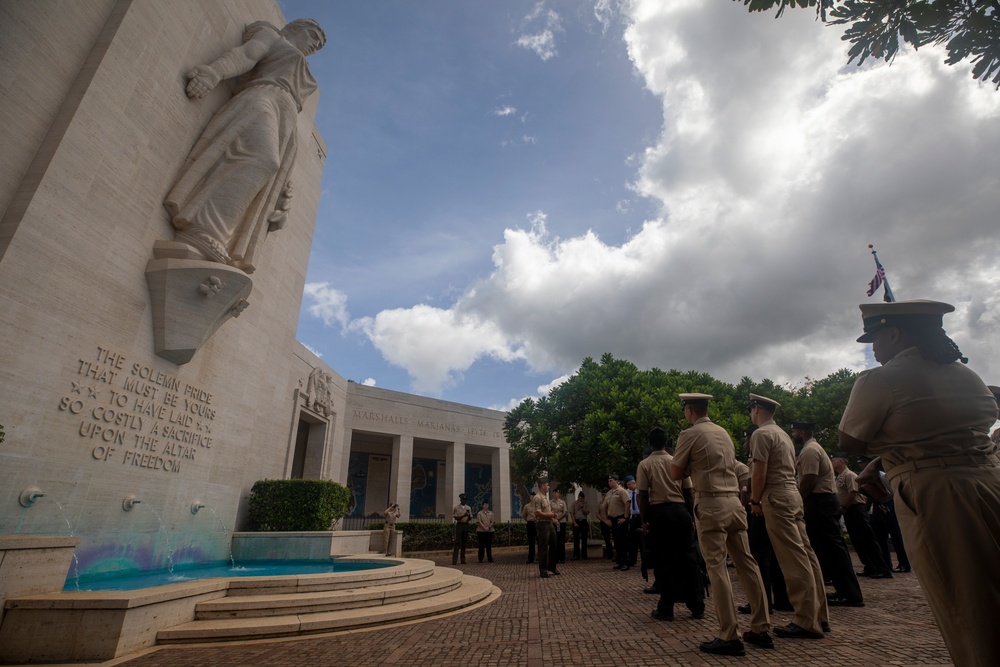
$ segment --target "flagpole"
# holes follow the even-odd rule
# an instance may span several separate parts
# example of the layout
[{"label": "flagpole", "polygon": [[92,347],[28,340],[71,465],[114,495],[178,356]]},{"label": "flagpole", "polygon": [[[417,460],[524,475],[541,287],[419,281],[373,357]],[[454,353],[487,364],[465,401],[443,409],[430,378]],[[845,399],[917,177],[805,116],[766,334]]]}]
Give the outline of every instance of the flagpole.
[{"label": "flagpole", "polygon": [[883,300],[886,302],[895,302],[896,299],[889,283],[888,279],[880,262],[877,256],[877,253],[872,244],[868,244],[868,248],[871,249],[871,254],[873,255],[877,271],[881,270],[882,276],[883,276],[884,290]]}]

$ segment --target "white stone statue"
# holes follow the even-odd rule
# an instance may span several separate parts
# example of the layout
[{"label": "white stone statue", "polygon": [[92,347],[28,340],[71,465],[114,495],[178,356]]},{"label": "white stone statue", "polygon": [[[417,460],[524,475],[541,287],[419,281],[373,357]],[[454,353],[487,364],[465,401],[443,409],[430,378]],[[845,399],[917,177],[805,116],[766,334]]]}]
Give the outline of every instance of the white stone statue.
[{"label": "white stone statue", "polygon": [[188,247],[188,258],[225,263],[251,274],[254,270],[254,254],[266,233],[284,227],[291,196],[290,174],[296,153],[297,117],[303,101],[318,88],[305,58],[325,45],[326,35],[314,19],[297,19],[280,30],[266,22],[256,22],[245,28],[243,43],[210,64],[197,66],[188,75],[186,94],[193,99],[203,97],[225,79],[238,77],[236,93],[214,116],[194,146],[164,203],[176,230],[175,241]]},{"label": "white stone statue", "polygon": [[317,367],[312,370],[307,381],[306,394],[306,407],[310,408],[319,414],[328,417],[332,414],[332,401],[331,390],[332,376]]}]

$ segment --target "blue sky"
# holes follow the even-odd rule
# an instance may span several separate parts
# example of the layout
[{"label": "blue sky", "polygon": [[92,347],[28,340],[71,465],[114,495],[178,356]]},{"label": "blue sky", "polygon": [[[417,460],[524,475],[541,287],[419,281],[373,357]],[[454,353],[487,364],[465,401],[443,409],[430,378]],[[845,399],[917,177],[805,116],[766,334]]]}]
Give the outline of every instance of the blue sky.
[{"label": "blue sky", "polygon": [[874,268],[866,246],[875,243],[899,298],[937,298],[960,307],[945,325],[988,382],[1000,378],[1000,362],[991,360],[1000,314],[995,174],[1000,163],[1000,94],[971,80],[966,66],[946,67],[940,50],[906,51],[891,65],[848,66],[838,30],[821,26],[809,11],[792,12],[778,21],[723,0],[483,2],[464,0],[323,2],[280,0],[286,18],[317,18],[329,36],[326,48],[309,58],[321,95],[316,123],[329,148],[320,207],[297,337],[347,379],[502,410],[576,370],[582,358],[610,352],[645,367],[697,369],[734,382],[744,375],[795,384],[846,366],[859,370],[872,362],[864,347],[855,343],[865,288]]}]

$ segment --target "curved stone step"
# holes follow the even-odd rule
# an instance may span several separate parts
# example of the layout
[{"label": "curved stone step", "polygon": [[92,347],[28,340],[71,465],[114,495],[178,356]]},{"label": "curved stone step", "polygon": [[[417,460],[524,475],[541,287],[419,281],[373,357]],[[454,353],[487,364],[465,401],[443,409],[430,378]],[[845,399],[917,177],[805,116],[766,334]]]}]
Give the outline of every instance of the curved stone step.
[{"label": "curved stone step", "polygon": [[250,640],[338,631],[430,617],[458,610],[486,599],[495,590],[491,581],[463,574],[460,586],[442,594],[379,606],[315,613],[268,617],[204,620],[191,622],[158,631],[157,644],[169,644]]},{"label": "curved stone step", "polygon": [[463,574],[457,570],[446,568],[438,568],[428,576],[414,580],[346,590],[337,590],[290,594],[241,596],[216,599],[198,604],[195,610],[195,620],[203,620],[296,615],[377,606],[442,594],[459,587],[462,583]]},{"label": "curved stone step", "polygon": [[431,576],[435,570],[435,565],[432,561],[420,559],[389,559],[366,557],[342,559],[346,562],[368,562],[390,560],[401,564],[383,569],[364,570],[318,574],[238,577],[229,579],[227,595],[231,597],[240,596],[263,596],[353,589],[401,583]]}]

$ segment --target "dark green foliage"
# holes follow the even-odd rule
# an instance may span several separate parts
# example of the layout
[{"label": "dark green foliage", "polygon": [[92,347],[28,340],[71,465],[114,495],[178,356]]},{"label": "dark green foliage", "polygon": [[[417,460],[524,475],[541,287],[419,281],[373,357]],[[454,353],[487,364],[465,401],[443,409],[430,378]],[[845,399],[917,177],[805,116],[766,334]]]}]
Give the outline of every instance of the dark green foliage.
[{"label": "dark green foliage", "polygon": [[848,63],[857,60],[859,65],[871,57],[891,62],[899,48],[900,39],[916,48],[930,44],[944,44],[948,53],[946,64],[952,65],[971,58],[973,78],[984,81],[991,80],[1000,89],[1000,2],[996,0],[735,0],[746,5],[751,12],[775,10],[779,18],[786,8],[813,7],[822,21],[830,25],[849,25],[842,39],[852,42]]},{"label": "dark green foliage", "polygon": [[[452,550],[454,543],[454,524],[417,522],[413,523],[403,522],[396,524],[396,530],[403,532],[403,552],[435,551]],[[522,522],[512,522],[510,523],[495,523],[493,547],[527,546],[526,524]],[[467,543],[467,551],[478,547],[477,532],[472,528]],[[368,525],[370,530],[382,530],[384,523],[379,522]]]},{"label": "dark green foliage", "polygon": [[539,400],[527,399],[507,414],[504,431],[511,448],[512,473],[523,480],[533,480],[546,471],[565,492],[574,483],[604,488],[608,473],[631,474],[645,454],[648,430],[658,425],[666,430],[675,443],[681,431],[689,426],[682,416],[678,394],[689,392],[707,393],[715,396],[709,407],[709,418],[730,432],[738,457],[745,460],[742,432],[750,423],[747,406],[750,392],[767,396],[783,404],[774,417],[785,428],[793,420],[814,421],[817,425],[817,438],[831,449],[835,448],[839,421],[857,375],[845,369],[817,381],[807,379],[805,386],[796,390],[779,386],[767,379],[757,382],[745,376],[736,386],[720,381],[705,373],[638,369],[633,363],[604,354],[599,363],[587,357],[576,374]]},{"label": "dark green foliage", "polygon": [[266,532],[291,531],[326,531],[331,529],[332,524],[346,514],[351,492],[345,487],[332,481],[292,479],[288,480],[260,480],[253,485],[249,504],[248,521],[248,530]]}]

